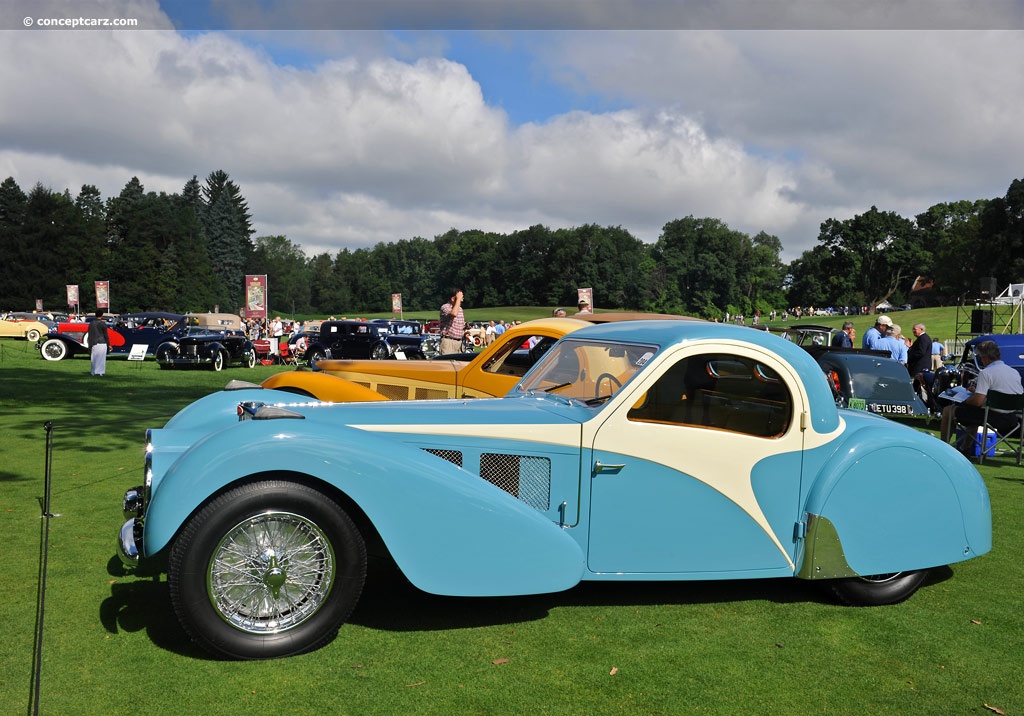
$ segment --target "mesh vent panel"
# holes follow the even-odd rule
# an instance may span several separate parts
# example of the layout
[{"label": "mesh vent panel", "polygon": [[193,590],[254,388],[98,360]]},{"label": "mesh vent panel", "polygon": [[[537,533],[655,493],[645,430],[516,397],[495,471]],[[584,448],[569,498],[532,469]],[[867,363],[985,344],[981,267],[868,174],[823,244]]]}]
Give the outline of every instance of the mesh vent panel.
[{"label": "mesh vent panel", "polygon": [[419,387],[415,389],[415,400],[431,400],[446,399],[450,397],[449,392],[445,390],[433,389]]},{"label": "mesh vent panel", "polygon": [[463,464],[462,455],[461,451],[436,449],[424,448],[425,451],[450,462],[455,465],[461,468]]},{"label": "mesh vent panel", "polygon": [[391,400],[407,400],[409,397],[409,390],[407,386],[381,383],[377,383],[377,392]]},{"label": "mesh vent panel", "polygon": [[548,510],[550,501],[550,482],[551,472],[549,458],[486,453],[481,456],[480,473],[483,478],[534,508],[540,510]]}]

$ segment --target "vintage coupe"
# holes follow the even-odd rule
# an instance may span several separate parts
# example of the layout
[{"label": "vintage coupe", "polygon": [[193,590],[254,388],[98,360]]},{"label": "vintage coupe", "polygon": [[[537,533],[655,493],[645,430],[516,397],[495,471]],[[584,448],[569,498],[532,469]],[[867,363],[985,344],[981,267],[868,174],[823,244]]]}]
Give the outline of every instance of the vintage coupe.
[{"label": "vintage coupe", "polygon": [[984,554],[992,547],[989,495],[976,469],[952,447],[923,432],[862,411],[839,410],[817,364],[806,351],[773,335],[735,326],[698,322],[652,321],[598,324],[574,331],[551,348],[507,397],[491,399],[328,404],[256,387],[222,391],[202,398],[147,435],[144,484],[125,493],[118,551],[126,565],[166,563],[171,602],[186,631],[204,648],[223,657],[248,659],[286,656],[317,648],[333,638],[362,594],[369,551],[390,557],[413,585],[429,593],[466,596],[523,595],[567,590],[583,580],[700,580],[792,577],[823,582],[846,604],[879,605],[905,600],[922,585],[931,569]]},{"label": "vintage coupe", "polygon": [[23,339],[35,343],[50,330],[50,326],[36,318],[25,318],[20,315],[6,314],[0,320],[0,337],[6,337]]}]

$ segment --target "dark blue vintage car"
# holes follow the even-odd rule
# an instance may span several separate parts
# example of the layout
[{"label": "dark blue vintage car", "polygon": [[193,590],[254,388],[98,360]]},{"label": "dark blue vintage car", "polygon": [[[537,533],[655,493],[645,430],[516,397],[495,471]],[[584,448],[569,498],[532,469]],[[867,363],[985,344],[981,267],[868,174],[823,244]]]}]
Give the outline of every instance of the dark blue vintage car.
[{"label": "dark blue vintage car", "polygon": [[459,596],[525,595],[566,590],[583,581],[756,579],[786,577],[822,582],[845,604],[880,605],[903,601],[924,584],[931,569],[986,554],[992,543],[989,495],[977,470],[959,452],[931,435],[866,412],[839,409],[815,359],[802,348],[770,334],[722,324],[678,321],[637,321],[584,327],[560,339],[504,398],[328,404],[254,386],[214,393],[184,408],[163,427],[148,431],[143,484],[125,493],[118,551],[126,564],[166,565],[171,602],[186,631],[203,647],[220,656],[245,659],[287,656],[315,649],[333,638],[363,593],[368,552],[388,556],[415,586],[429,593]]},{"label": "dark blue vintage car", "polygon": [[958,363],[951,366],[944,366],[934,373],[930,371],[923,373],[920,378],[919,392],[929,400],[929,407],[937,412],[953,401],[941,395],[950,388],[957,386],[963,386],[973,390],[977,376],[981,369],[977,359],[976,346],[983,341],[993,341],[999,346],[1002,361],[1017,370],[1021,375],[1024,383],[1024,334],[990,334],[974,337],[965,344],[963,353]]},{"label": "dark blue vintage car", "polygon": [[[165,312],[143,312],[106,317],[108,337],[108,356],[127,356],[135,345],[146,345],[145,355],[153,355],[159,344],[185,332],[188,328],[185,315]],[[52,327],[46,335],[42,336],[37,346],[44,360],[55,361],[90,352],[87,339],[89,322],[62,322]]]}]

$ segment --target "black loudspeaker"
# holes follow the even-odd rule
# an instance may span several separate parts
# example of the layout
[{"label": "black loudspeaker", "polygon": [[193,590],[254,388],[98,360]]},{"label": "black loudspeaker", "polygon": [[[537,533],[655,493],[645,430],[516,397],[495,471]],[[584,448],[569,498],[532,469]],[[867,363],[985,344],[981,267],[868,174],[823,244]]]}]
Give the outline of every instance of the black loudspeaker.
[{"label": "black loudspeaker", "polygon": [[980,280],[980,297],[991,297],[996,295],[997,291],[996,277],[982,277]]},{"label": "black loudspeaker", "polygon": [[993,314],[993,310],[976,310],[971,311],[971,332],[977,334],[986,334],[992,332]]}]

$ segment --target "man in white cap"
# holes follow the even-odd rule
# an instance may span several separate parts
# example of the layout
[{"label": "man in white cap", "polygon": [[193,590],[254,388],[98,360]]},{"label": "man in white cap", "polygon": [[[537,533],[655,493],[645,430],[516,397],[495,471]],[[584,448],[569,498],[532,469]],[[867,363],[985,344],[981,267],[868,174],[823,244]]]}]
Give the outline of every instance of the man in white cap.
[{"label": "man in white cap", "polygon": [[578,310],[576,315],[585,314],[591,314],[592,312],[589,298],[585,295],[580,297],[578,304]]},{"label": "man in white cap", "polygon": [[881,344],[881,340],[885,337],[888,330],[893,324],[892,320],[886,315],[879,315],[876,320],[875,324],[865,332],[862,342],[862,348],[874,350],[883,350],[890,351],[889,347]]}]

